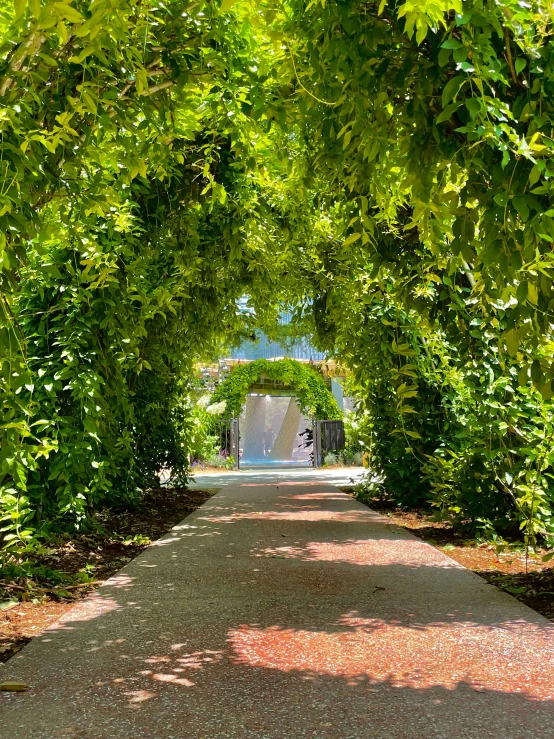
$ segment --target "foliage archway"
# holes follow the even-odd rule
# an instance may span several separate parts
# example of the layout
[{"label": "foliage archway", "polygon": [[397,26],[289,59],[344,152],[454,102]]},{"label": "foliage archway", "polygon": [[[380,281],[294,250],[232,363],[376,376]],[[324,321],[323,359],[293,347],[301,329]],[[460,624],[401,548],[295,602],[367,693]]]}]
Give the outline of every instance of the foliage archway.
[{"label": "foliage archway", "polygon": [[310,366],[291,359],[285,359],[274,361],[260,359],[235,368],[226,380],[220,384],[213,394],[212,403],[226,401],[225,415],[239,416],[250,387],[262,377],[281,382],[294,387],[300,410],[305,416],[313,416],[317,419],[340,419],[342,414],[334,397],[327,387],[321,373]]},{"label": "foliage archway", "polygon": [[251,0],[138,4],[123,0],[19,1],[0,4],[0,129],[0,525],[5,541],[22,542],[48,522],[68,528],[102,505],[138,495],[162,466],[187,472],[186,393],[194,362],[217,355],[217,347],[251,331],[250,322],[236,311],[237,299],[248,293],[259,321],[287,299],[318,334],[320,348],[344,361],[352,371],[371,439],[374,465],[398,500],[415,492],[450,515],[498,529],[518,524],[527,538],[554,531],[554,343],[554,146],[553,29],[551,7],[508,0],[406,0],[287,0],[256,5]]}]

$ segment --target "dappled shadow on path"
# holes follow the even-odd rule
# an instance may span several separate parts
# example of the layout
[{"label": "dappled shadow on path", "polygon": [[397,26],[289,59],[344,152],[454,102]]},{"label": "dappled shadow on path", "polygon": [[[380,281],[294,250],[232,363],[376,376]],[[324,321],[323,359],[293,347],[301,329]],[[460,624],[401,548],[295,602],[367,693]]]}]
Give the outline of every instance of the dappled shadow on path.
[{"label": "dappled shadow on path", "polygon": [[[489,739],[551,739],[554,722],[554,626],[425,544],[389,524],[388,520],[359,508],[336,491],[312,490],[270,500],[212,501],[128,566],[10,662],[13,675],[30,683],[30,693],[6,698],[19,712],[7,726],[20,726],[21,707],[29,725],[55,718],[62,736],[210,737],[342,737],[346,739]],[[78,733],[90,718],[97,733]],[[83,705],[101,707],[82,718]]]},{"label": "dappled shadow on path", "polygon": [[[121,598],[120,609],[103,613],[87,625],[79,619],[67,622],[74,634],[50,632],[72,679],[53,682],[47,664],[42,668],[41,697],[65,705],[57,714],[59,728],[79,726],[79,708],[71,705],[76,696],[104,706],[96,716],[98,736],[121,721],[128,732],[133,727],[151,726],[149,738],[177,736],[184,721],[190,737],[255,736],[257,731],[268,737],[349,737],[467,739],[502,736],[512,739],[551,739],[551,727],[554,720],[553,671],[546,658],[552,643],[548,627],[524,621],[503,624],[501,629],[491,629],[453,614],[449,622],[419,623],[403,618],[387,620],[371,616],[371,609],[346,610],[337,603],[313,604],[303,608],[280,605],[253,608],[257,615],[244,624],[236,612],[220,614],[217,602],[212,617],[184,608],[180,620],[165,607],[136,619],[133,600],[127,605]],[[49,711],[38,695],[21,696],[29,710]]]}]

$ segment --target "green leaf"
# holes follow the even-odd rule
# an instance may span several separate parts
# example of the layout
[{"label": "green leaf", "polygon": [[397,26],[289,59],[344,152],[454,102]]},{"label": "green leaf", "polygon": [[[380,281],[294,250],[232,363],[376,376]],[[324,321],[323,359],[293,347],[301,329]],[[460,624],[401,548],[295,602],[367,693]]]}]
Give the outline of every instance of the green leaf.
[{"label": "green leaf", "polygon": [[466,82],[466,78],[462,76],[455,76],[448,82],[444,89],[442,93],[442,107],[445,108],[448,103],[455,98],[461,87]]},{"label": "green leaf", "polygon": [[220,14],[226,12],[235,5],[238,1],[239,0],[223,0],[222,2],[219,10]]},{"label": "green leaf", "polygon": [[529,378],[529,370],[528,366],[524,366],[519,370],[518,375],[518,384],[523,387],[527,385]]},{"label": "green leaf", "polygon": [[440,67],[445,67],[449,62],[451,53],[450,50],[445,49],[441,49],[438,56],[438,63]]},{"label": "green leaf", "polygon": [[464,46],[462,42],[456,39],[452,38],[450,38],[445,41],[441,46],[442,48],[451,50],[458,49]]},{"label": "green leaf", "polygon": [[95,102],[91,95],[86,91],[82,92],[83,101],[90,112],[96,115],[97,113],[97,107]]},{"label": "green leaf", "polygon": [[[61,17],[66,19],[73,23],[81,23],[84,19],[82,15],[73,7],[65,3],[59,2],[54,2],[53,6]],[[53,26],[56,22],[55,20]]]},{"label": "green leaf", "polygon": [[469,112],[473,121],[475,119],[482,108],[481,100],[477,98],[469,98],[465,100],[465,105]]},{"label": "green leaf", "polygon": [[14,0],[15,20],[19,20],[23,15],[27,4],[27,0]]},{"label": "green leaf", "polygon": [[526,222],[529,216],[529,208],[525,198],[520,196],[517,196],[513,198],[512,202],[518,214],[523,222]]},{"label": "green leaf", "polygon": [[532,169],[530,173],[528,183],[529,181],[529,186],[531,187],[539,180],[540,176],[540,171],[536,164]]},{"label": "green leaf", "polygon": [[515,69],[517,74],[520,74],[525,68],[527,64],[527,60],[524,58],[520,57],[515,60]]},{"label": "green leaf", "polygon": [[524,280],[518,285],[516,293],[516,297],[519,303],[523,303],[527,299],[528,291],[528,282]]},{"label": "green leaf", "polygon": [[343,247],[348,246],[356,241],[361,238],[361,233],[355,232],[348,236],[343,243]]},{"label": "green leaf", "polygon": [[457,103],[452,103],[445,108],[439,115],[436,119],[436,125],[451,118],[454,112],[459,108],[461,104],[460,102],[455,102]]},{"label": "green leaf", "polygon": [[462,26],[466,24],[470,21],[473,14],[473,11],[467,11],[462,14],[456,14],[456,24],[458,27]]},{"label": "green leaf", "polygon": [[513,328],[506,333],[504,338],[508,352],[510,356],[515,356],[519,349],[519,337],[517,329]]},{"label": "green leaf", "polygon": [[455,62],[460,63],[465,62],[468,55],[468,51],[466,47],[463,46],[453,51],[453,58]]},{"label": "green leaf", "polygon": [[487,245],[484,251],[481,256],[482,262],[485,267],[495,263],[499,262],[500,255],[503,253],[502,243],[499,239],[487,244]]},{"label": "green leaf", "polygon": [[57,61],[52,57],[45,53],[40,53],[39,56],[48,66],[53,67],[57,67],[58,65]]}]

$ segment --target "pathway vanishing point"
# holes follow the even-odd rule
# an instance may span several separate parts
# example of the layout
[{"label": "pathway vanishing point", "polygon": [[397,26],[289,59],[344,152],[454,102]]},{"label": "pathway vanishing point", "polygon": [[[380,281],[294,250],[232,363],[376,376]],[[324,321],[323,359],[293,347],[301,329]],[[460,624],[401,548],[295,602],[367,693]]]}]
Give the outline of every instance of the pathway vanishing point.
[{"label": "pathway vanishing point", "polygon": [[67,614],[62,620],[0,668],[0,680],[17,679],[29,684],[27,693],[0,694],[0,736],[12,739],[185,739],[264,738],[383,739],[550,739],[554,736],[554,625],[520,603],[330,485],[314,483],[274,485],[245,484],[224,489]]}]

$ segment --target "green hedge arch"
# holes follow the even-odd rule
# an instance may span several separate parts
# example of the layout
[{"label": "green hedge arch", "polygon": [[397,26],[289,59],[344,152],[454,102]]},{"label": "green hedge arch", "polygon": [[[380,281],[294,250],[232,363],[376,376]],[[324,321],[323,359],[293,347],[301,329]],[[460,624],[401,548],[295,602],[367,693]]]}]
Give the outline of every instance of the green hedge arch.
[{"label": "green hedge arch", "polygon": [[260,359],[247,364],[235,367],[227,378],[215,389],[211,402],[215,403],[225,400],[227,404],[224,415],[239,416],[250,387],[263,376],[271,380],[278,380],[294,387],[301,412],[306,416],[313,416],[317,419],[341,419],[343,415],[334,397],[327,387],[321,373],[312,367],[292,359],[284,359],[275,361]]}]

